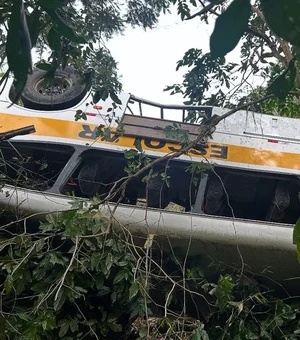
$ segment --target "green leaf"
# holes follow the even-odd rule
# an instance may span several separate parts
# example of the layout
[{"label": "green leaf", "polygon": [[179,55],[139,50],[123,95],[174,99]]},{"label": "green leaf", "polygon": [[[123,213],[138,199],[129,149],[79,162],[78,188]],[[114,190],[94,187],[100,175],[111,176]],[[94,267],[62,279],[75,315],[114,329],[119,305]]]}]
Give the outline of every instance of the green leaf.
[{"label": "green leaf", "polygon": [[104,287],[100,288],[97,294],[97,296],[103,297],[101,296],[107,296],[111,291],[112,290],[108,287],[106,286],[102,286]]},{"label": "green leaf", "polygon": [[34,270],[33,271],[33,276],[35,279],[40,281],[41,280],[45,277],[46,273],[46,271],[44,267],[40,266],[36,266]]},{"label": "green leaf", "polygon": [[81,119],[86,120],[87,120],[87,118],[86,113],[79,109],[79,110],[76,111],[75,116],[75,121],[77,121]]},{"label": "green leaf", "polygon": [[296,223],[293,232],[293,242],[297,247],[297,251],[298,261],[300,264],[300,218],[299,218]]},{"label": "green leaf", "polygon": [[122,281],[125,277],[125,272],[124,270],[120,270],[114,278],[113,283],[114,284],[116,284]]},{"label": "green leaf", "polygon": [[56,28],[54,27],[52,27],[49,31],[47,36],[47,40],[50,48],[54,51],[60,51],[61,47],[61,37]]},{"label": "green leaf", "polygon": [[96,222],[95,222],[92,227],[92,231],[93,235],[95,235],[99,233],[101,229],[101,224],[100,224]]},{"label": "green leaf", "polygon": [[114,332],[118,332],[118,333],[122,331],[122,326],[120,324],[114,323],[108,323],[109,328]]},{"label": "green leaf", "polygon": [[58,0],[39,0],[37,4],[41,6],[42,7],[52,9],[56,9],[62,7],[64,5],[64,1]]},{"label": "green leaf", "polygon": [[111,304],[113,305],[116,301],[117,297],[117,293],[115,292],[116,291],[112,292],[110,299],[111,297]]},{"label": "green leaf", "polygon": [[69,324],[67,320],[66,319],[62,320],[64,321],[60,327],[59,334],[60,339],[62,337],[67,333],[69,328]]},{"label": "green leaf", "polygon": [[221,275],[218,283],[215,290],[215,294],[217,298],[217,303],[221,308],[225,308],[228,303],[234,299],[232,292],[234,285],[231,281],[231,277],[228,275],[223,276]]},{"label": "green leaf", "polygon": [[51,64],[45,63],[39,63],[35,65],[36,67],[42,70],[47,71],[47,72],[52,70],[52,68]]},{"label": "green leaf", "polygon": [[49,254],[49,262],[54,265],[57,264],[59,264],[63,266],[66,264],[67,260],[61,253],[57,252],[54,252]]},{"label": "green leaf", "polygon": [[204,325],[202,323],[195,331],[192,336],[191,336],[189,340],[209,340],[209,337],[207,333],[204,329]]},{"label": "green leaf", "polygon": [[212,58],[222,57],[235,48],[243,35],[248,26],[248,22],[250,15],[251,11],[251,7],[250,0],[234,0],[228,7],[225,12],[220,15],[216,20],[215,27],[213,32],[210,38],[210,46],[211,54]]},{"label": "green leaf", "polygon": [[138,152],[137,150],[133,149],[128,149],[130,150],[125,150],[124,153],[125,158],[129,160],[132,159],[133,159],[137,156]]},{"label": "green leaf", "polygon": [[60,310],[66,300],[66,294],[64,289],[62,288],[59,293],[56,300],[54,302],[53,307],[55,311],[56,311]]},{"label": "green leaf", "polygon": [[6,53],[9,69],[14,75],[14,84],[16,95],[14,102],[19,98],[25,86],[27,81],[28,73],[32,68],[31,49],[31,43],[30,36],[28,28],[23,4],[22,0],[14,0],[9,21],[7,38],[6,49]]},{"label": "green leaf", "polygon": [[106,257],[106,258],[105,262],[107,271],[110,271],[111,268],[114,262],[114,261],[113,257],[111,253],[108,253]]},{"label": "green leaf", "polygon": [[103,88],[96,90],[94,94],[93,95],[93,103],[95,104],[99,102],[101,100],[105,101],[108,97],[109,94],[106,88],[104,86]]},{"label": "green leaf", "polygon": [[31,43],[32,47],[36,45],[37,40],[40,33],[40,29],[41,23],[40,24],[41,11],[36,8],[29,14],[31,15],[27,15],[27,22],[30,35]]},{"label": "green leaf", "polygon": [[18,295],[20,294],[25,290],[26,282],[24,278],[18,278],[20,279],[16,280],[15,287],[16,294]]},{"label": "green leaf", "polygon": [[40,293],[46,291],[49,286],[49,284],[48,283],[44,281],[39,281],[41,282],[38,282],[31,287],[31,289],[33,292],[37,292]]},{"label": "green leaf", "polygon": [[148,333],[148,328],[145,326],[141,326],[138,331],[139,337],[142,339],[146,338],[146,337]]},{"label": "green leaf", "polygon": [[72,333],[74,333],[79,329],[78,324],[78,320],[79,319],[75,318],[71,320],[69,324],[70,328]]},{"label": "green leaf", "polygon": [[120,100],[116,94],[116,93],[111,91],[110,93],[109,93],[112,100],[116,103],[120,105],[122,104],[121,100]]},{"label": "green leaf", "polygon": [[142,149],[141,140],[140,138],[136,138],[134,142],[134,145],[136,149],[140,152],[144,151]]},{"label": "green leaf", "polygon": [[28,322],[30,319],[30,317],[25,313],[18,313],[18,318],[24,321]]},{"label": "green leaf", "polygon": [[136,280],[131,286],[129,290],[129,300],[131,300],[138,294],[140,290],[140,286],[138,282]]},{"label": "green leaf", "polygon": [[43,248],[45,244],[45,239],[41,238],[42,239],[37,240],[35,244],[36,248],[36,252],[39,253]]},{"label": "green leaf", "polygon": [[280,101],[284,101],[294,86],[296,75],[296,71],[295,64],[294,60],[291,60],[287,69],[284,71],[276,78],[274,80],[267,90],[267,94],[274,94]]},{"label": "green leaf", "polygon": [[6,319],[4,317],[0,317],[0,335],[2,338],[0,339],[4,339],[6,338],[5,334],[6,328]]},{"label": "green leaf", "polygon": [[68,26],[59,16],[56,12],[55,10],[42,6],[41,6],[47,13],[56,24],[57,24],[58,28],[58,33],[71,41],[79,44],[83,44],[87,41],[83,38],[74,33],[74,32],[71,27]]},{"label": "green leaf", "polygon": [[100,91],[95,91],[95,93],[93,95],[93,103],[95,104],[99,102],[101,98],[101,94]]},{"label": "green leaf", "polygon": [[7,294],[9,294],[11,291],[13,287],[13,279],[9,274],[6,278],[6,280],[4,282],[4,288]]},{"label": "green leaf", "polygon": [[267,22],[271,29],[279,36],[285,40],[295,45],[300,46],[300,24],[299,20],[300,6],[300,2],[296,0],[261,0],[262,10],[265,16]]},{"label": "green leaf", "polygon": [[102,274],[98,274],[96,278],[96,287],[97,289],[101,289],[103,287],[104,283],[104,278]]}]

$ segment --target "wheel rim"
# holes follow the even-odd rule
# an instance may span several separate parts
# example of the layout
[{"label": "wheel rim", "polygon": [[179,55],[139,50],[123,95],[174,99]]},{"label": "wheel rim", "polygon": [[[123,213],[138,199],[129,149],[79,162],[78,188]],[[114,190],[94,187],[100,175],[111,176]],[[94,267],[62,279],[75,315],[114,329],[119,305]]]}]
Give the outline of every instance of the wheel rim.
[{"label": "wheel rim", "polygon": [[55,96],[63,94],[69,88],[73,85],[71,80],[65,77],[63,77],[55,75],[55,77],[53,78],[45,78],[43,77],[38,80],[34,88],[36,92],[46,96]]}]

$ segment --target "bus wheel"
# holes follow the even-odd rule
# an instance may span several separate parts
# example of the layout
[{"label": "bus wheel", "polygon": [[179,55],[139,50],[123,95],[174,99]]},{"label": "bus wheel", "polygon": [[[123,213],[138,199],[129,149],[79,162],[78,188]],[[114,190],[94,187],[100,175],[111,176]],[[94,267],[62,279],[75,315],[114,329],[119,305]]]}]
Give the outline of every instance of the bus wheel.
[{"label": "bus wheel", "polygon": [[31,109],[51,111],[52,110],[60,110],[69,108],[75,105],[81,101],[87,92],[87,86],[81,82],[80,78],[76,73],[74,69],[70,67],[66,67],[65,69],[56,71],[53,77],[47,77],[47,72],[36,68],[31,75],[29,75],[26,86],[22,94],[21,98],[25,107]]}]

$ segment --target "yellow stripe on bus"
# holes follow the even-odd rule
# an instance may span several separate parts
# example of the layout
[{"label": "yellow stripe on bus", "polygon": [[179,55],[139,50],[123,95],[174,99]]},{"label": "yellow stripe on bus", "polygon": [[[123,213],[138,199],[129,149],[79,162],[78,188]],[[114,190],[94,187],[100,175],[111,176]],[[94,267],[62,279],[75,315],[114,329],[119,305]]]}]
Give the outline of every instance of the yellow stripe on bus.
[{"label": "yellow stripe on bus", "polygon": [[[95,139],[97,129],[97,125],[91,124],[84,122],[67,121],[49,118],[33,117],[0,113],[0,132],[4,132],[10,130],[34,124],[36,131],[35,135],[49,137],[57,137],[62,143],[64,138],[76,140],[83,140],[92,143],[112,144],[127,148],[134,148],[135,137],[125,136],[116,136],[113,131],[106,130],[108,140]],[[208,143],[208,148],[198,148],[190,150],[189,155],[193,157],[198,157],[225,161],[263,166],[300,170],[300,154],[284,152],[279,152],[273,151],[234,145],[215,143]],[[151,140],[145,137],[142,141],[142,146],[143,150],[148,150],[155,151],[166,154],[180,149],[180,145],[163,141]]]}]

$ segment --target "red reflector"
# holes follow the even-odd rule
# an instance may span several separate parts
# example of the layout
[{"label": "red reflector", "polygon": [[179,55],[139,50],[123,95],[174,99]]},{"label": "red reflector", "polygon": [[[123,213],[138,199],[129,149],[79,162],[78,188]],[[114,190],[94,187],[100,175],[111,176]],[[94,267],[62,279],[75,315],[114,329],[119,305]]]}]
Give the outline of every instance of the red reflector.
[{"label": "red reflector", "polygon": [[268,139],[268,142],[273,143],[278,143],[278,140]]},{"label": "red reflector", "polygon": [[94,113],[87,112],[85,113],[87,116],[91,116],[94,117],[98,114]]}]

